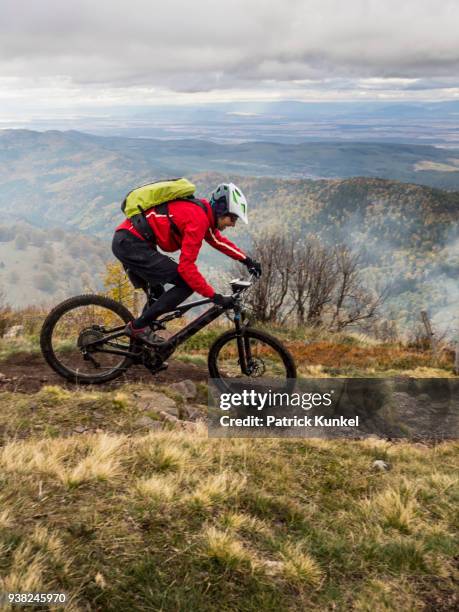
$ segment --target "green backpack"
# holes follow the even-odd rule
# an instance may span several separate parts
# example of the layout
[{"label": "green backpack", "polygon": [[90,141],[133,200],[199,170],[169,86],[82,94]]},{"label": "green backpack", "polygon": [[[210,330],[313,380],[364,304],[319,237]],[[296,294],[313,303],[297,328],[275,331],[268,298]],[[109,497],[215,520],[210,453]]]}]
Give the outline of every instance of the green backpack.
[{"label": "green backpack", "polygon": [[138,187],[128,193],[121,205],[121,210],[130,221],[143,238],[151,242],[156,243],[156,238],[146,218],[145,212],[152,208],[161,206],[160,212],[166,214],[171,224],[172,229],[177,235],[181,234],[169,215],[168,208],[168,202],[175,200],[187,200],[199,206],[207,214],[205,205],[201,202],[193,197],[195,190],[195,185],[185,178],[174,179],[161,181],[151,183]]},{"label": "green backpack", "polygon": [[128,219],[151,208],[172,200],[191,198],[195,192],[195,185],[185,178],[178,178],[169,180],[154,182],[136,188],[127,194],[120,208]]}]

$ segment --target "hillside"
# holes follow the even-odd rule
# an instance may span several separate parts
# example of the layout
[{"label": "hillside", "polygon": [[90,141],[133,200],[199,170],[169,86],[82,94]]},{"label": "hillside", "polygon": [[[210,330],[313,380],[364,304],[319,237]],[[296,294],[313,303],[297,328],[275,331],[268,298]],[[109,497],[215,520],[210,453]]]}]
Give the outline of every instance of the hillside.
[{"label": "hillside", "polygon": [[0,288],[3,292],[3,301],[14,307],[21,307],[29,305],[50,304],[69,296],[90,289],[100,289],[103,285],[102,281],[106,263],[111,257],[107,243],[94,237],[72,232],[66,232],[59,228],[44,230],[36,228],[27,223],[20,223],[12,225],[0,225]]},{"label": "hillside", "polygon": [[[457,604],[454,562],[458,552],[455,521],[457,444],[452,442],[369,439],[334,441],[323,439],[214,439],[207,435],[207,379],[206,360],[209,344],[230,325],[224,318],[181,346],[167,369],[154,377],[142,366],[133,366],[118,380],[96,388],[72,386],[49,369],[38,349],[39,320],[28,326],[26,335],[12,340],[0,339],[0,466],[2,486],[0,490],[0,585],[4,591],[50,591],[68,594],[68,609],[196,611],[232,610],[373,610],[375,599],[384,603],[382,610],[453,610]],[[430,422],[432,398],[443,398],[454,381],[452,351],[443,351],[439,359],[429,351],[394,343],[383,343],[353,334],[327,334],[321,330],[271,329],[293,352],[301,377],[394,377],[411,383],[397,401],[422,409]],[[454,402],[450,402],[442,416],[453,414]]]},{"label": "hillside", "polygon": [[[243,610],[371,610],[377,600],[385,605],[380,610],[453,610],[458,601],[454,586],[454,561],[457,550],[454,523],[454,469],[458,446],[451,442],[434,446],[370,439],[365,441],[208,439],[204,423],[161,420],[159,411],[177,410],[169,388],[151,388],[138,385],[110,391],[79,390],[73,392],[49,386],[34,394],[2,393],[0,427],[4,440],[0,455],[2,478],[0,524],[2,590],[65,592],[70,599],[67,609],[198,611]],[[390,471],[379,471],[373,466],[376,460],[388,463]],[[194,409],[186,401],[181,410]]]},{"label": "hillside", "polygon": [[[328,244],[344,243],[361,253],[365,273],[372,284],[390,285],[391,295],[387,313],[404,325],[418,317],[421,309],[428,309],[445,328],[454,319],[458,297],[456,278],[459,265],[459,193],[379,178],[364,177],[344,179],[302,179],[244,176],[244,172],[256,174],[261,168],[252,164],[250,155],[264,151],[265,172],[283,174],[282,164],[286,165],[293,153],[308,164],[309,152],[300,145],[280,145],[274,156],[275,145],[268,143],[248,143],[238,146],[209,144],[201,141],[161,141],[97,137],[75,132],[35,132],[12,130],[0,132],[0,210],[5,213],[5,228],[12,202],[15,208],[14,221],[23,218],[33,225],[44,229],[58,226],[69,233],[78,232],[101,238],[99,256],[91,259],[91,273],[98,278],[103,271],[104,260],[111,258],[109,243],[113,229],[122,218],[119,208],[120,200],[132,186],[156,177],[185,174],[189,170],[227,166],[222,154],[234,154],[245,167],[239,166],[236,174],[219,174],[209,171],[190,175],[198,186],[198,195],[207,196],[218,182],[230,179],[240,184],[249,199],[251,210],[249,231],[258,236],[261,230],[312,233]],[[42,265],[42,252],[31,245],[23,264],[15,264],[15,243],[3,240],[0,244],[0,260],[13,266],[0,272],[0,282],[13,304],[24,305],[29,296],[42,301],[35,277]],[[47,294],[53,299],[75,292],[82,274],[86,272],[84,258],[64,253],[70,243],[70,239],[62,241],[56,262],[78,259],[81,269],[76,275],[62,274],[62,265],[46,271],[62,277]],[[216,275],[231,262],[204,246],[200,261],[205,273]],[[251,240],[244,227],[228,233],[244,248],[250,248]],[[390,152],[391,163],[396,163],[402,148]],[[375,159],[370,156],[365,158],[369,168]],[[382,166],[375,165],[373,170],[384,173]],[[345,156],[350,164],[353,156],[348,151]],[[16,287],[19,275],[24,289]],[[435,155],[445,152],[435,148]]]},{"label": "hillside", "polygon": [[[427,309],[443,330],[456,325],[458,292],[456,279],[459,266],[459,195],[416,185],[410,185],[379,179],[313,180],[236,177],[237,181],[248,197],[251,205],[249,228],[239,226],[227,234],[244,248],[250,249],[252,235],[259,236],[264,232],[295,232],[317,235],[324,244],[344,243],[360,253],[362,267],[370,284],[390,287],[390,298],[386,306],[386,315],[398,321],[401,329],[411,327],[422,309]],[[0,285],[9,303],[15,306],[25,306],[31,303],[53,302],[91,287],[100,288],[106,262],[112,259],[110,240],[113,229],[122,217],[117,204],[75,204],[74,213],[77,218],[77,230],[63,223],[60,228],[40,229],[24,223],[0,226]],[[231,261],[204,244],[199,261],[202,271],[219,287],[222,282],[220,271],[231,266]],[[193,177],[201,194],[206,194],[225,177],[210,172]]]},{"label": "hillside", "polygon": [[[102,224],[110,219],[109,205],[120,202],[133,185],[141,184],[158,177],[194,174],[206,171],[222,172],[230,179],[233,175],[272,176],[283,178],[347,178],[355,176],[374,177],[428,185],[452,190],[459,188],[459,154],[453,150],[420,145],[410,145],[366,143],[316,143],[288,144],[261,142],[226,145],[200,140],[161,140],[95,136],[72,131],[66,132],[51,131],[42,133],[23,130],[2,130],[0,136],[0,210],[9,211],[12,200],[19,216],[24,216],[34,224],[52,223],[53,218],[72,225],[79,225],[79,207],[95,206],[99,211],[98,220]],[[92,229],[89,222],[83,229]]]}]

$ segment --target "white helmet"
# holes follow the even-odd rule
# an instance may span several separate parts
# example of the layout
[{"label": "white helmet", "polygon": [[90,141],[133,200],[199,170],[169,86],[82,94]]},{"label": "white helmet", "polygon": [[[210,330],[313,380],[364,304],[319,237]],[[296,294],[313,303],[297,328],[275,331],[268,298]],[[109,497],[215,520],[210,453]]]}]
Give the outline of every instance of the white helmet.
[{"label": "white helmet", "polygon": [[234,214],[248,224],[247,209],[248,207],[246,198],[240,189],[232,183],[221,184],[211,193],[210,202],[216,216],[222,216],[226,214]]}]

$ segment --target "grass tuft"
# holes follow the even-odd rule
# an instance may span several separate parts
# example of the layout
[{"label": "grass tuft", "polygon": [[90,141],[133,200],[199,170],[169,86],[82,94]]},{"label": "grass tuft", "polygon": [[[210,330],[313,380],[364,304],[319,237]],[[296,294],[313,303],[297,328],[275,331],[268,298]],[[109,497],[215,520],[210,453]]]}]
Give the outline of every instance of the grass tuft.
[{"label": "grass tuft", "polygon": [[317,561],[308,553],[304,551],[301,543],[297,544],[287,544],[282,553],[283,562],[283,573],[286,579],[297,586],[305,585],[318,586],[322,578],[323,573]]},{"label": "grass tuft", "polygon": [[416,498],[418,490],[417,486],[403,478],[398,484],[389,487],[385,489],[371,498],[363,501],[362,506],[368,515],[371,516],[384,527],[396,529],[403,533],[410,533],[416,522],[418,516],[419,508]]},{"label": "grass tuft", "polygon": [[122,448],[126,443],[126,438],[123,436],[114,436],[106,434],[98,436],[93,436],[90,440],[89,452],[72,470],[64,471],[61,475],[62,481],[68,486],[73,487],[92,480],[113,480],[120,474],[120,464],[122,457]]},{"label": "grass tuft", "polygon": [[148,478],[137,479],[135,486],[141,496],[148,500],[163,501],[168,502],[172,500],[176,492],[177,487],[177,483],[173,482],[170,477],[158,476],[155,475]]},{"label": "grass tuft", "polygon": [[213,506],[236,496],[238,492],[244,488],[246,481],[244,477],[240,477],[227,471],[224,471],[218,474],[212,474],[200,482],[192,493],[190,493],[187,499],[190,505],[209,510]]},{"label": "grass tuft", "polygon": [[254,560],[250,554],[243,546],[239,540],[229,533],[219,530],[212,526],[205,529],[203,533],[203,554],[212,560],[223,566],[227,569],[243,571],[252,570]]}]

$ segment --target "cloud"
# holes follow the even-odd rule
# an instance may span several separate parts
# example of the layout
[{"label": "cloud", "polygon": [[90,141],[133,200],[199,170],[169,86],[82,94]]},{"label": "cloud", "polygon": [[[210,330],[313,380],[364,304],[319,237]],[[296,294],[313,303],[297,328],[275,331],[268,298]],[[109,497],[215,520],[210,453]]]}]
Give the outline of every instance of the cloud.
[{"label": "cloud", "polygon": [[393,82],[398,79],[445,79],[456,73],[459,66],[459,39],[457,32],[459,5],[455,0],[439,2],[432,0],[385,0],[352,0],[346,3],[335,0],[285,0],[281,3],[259,0],[194,0],[171,0],[161,3],[144,0],[91,1],[85,0],[58,3],[54,0],[2,0],[0,26],[0,76],[21,78],[24,86],[31,87],[37,79],[67,79],[74,87],[108,89],[132,87],[161,88],[179,92],[201,92],[225,89],[281,88],[288,84],[297,89],[308,80],[317,86],[334,80],[389,79]]}]

